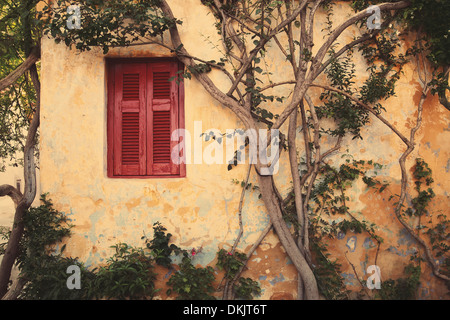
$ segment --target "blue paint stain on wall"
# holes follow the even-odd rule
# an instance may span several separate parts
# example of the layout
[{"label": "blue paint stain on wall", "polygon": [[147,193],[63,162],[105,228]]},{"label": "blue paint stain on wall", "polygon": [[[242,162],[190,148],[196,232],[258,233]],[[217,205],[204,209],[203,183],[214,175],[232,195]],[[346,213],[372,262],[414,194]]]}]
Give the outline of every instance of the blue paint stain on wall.
[{"label": "blue paint stain on wall", "polygon": [[349,251],[354,252],[356,248],[357,243],[357,239],[356,236],[352,236],[347,239],[347,240],[346,246],[351,250]]},{"label": "blue paint stain on wall", "polygon": [[100,219],[100,218],[104,216],[105,212],[105,210],[103,209],[98,211],[97,211],[90,215],[91,225],[91,229],[89,233],[89,238],[91,242],[95,243],[97,239],[96,229],[96,225]]},{"label": "blue paint stain on wall", "polygon": [[339,231],[337,235],[337,239],[341,240],[344,239],[346,234],[344,233],[346,232]]},{"label": "blue paint stain on wall", "polygon": [[356,276],[355,278],[354,274],[346,273],[341,273],[341,275],[344,280],[344,284],[348,286],[353,286],[357,285]]},{"label": "blue paint stain on wall", "polygon": [[373,240],[369,237],[368,237],[364,240],[363,247],[366,249],[370,249],[376,247],[376,246]]},{"label": "blue paint stain on wall", "polygon": [[415,242],[415,241],[409,233],[409,232],[404,229],[401,229],[399,233],[397,242],[399,245],[403,245],[410,246],[416,243]]},{"label": "blue paint stain on wall", "polygon": [[88,268],[89,268],[102,262],[103,260],[104,262],[104,258],[102,258],[98,252],[94,253],[90,252],[90,253],[85,263],[83,264]]},{"label": "blue paint stain on wall", "polygon": [[271,279],[269,282],[271,285],[275,285],[276,283],[285,281],[285,279],[282,273],[280,273],[279,276],[275,276],[272,281]]},{"label": "blue paint stain on wall", "polygon": [[404,257],[410,256],[415,254],[417,251],[418,250],[414,247],[407,250],[406,251],[402,249],[403,250],[400,250],[397,248],[393,246],[390,246],[387,250],[399,256]]}]

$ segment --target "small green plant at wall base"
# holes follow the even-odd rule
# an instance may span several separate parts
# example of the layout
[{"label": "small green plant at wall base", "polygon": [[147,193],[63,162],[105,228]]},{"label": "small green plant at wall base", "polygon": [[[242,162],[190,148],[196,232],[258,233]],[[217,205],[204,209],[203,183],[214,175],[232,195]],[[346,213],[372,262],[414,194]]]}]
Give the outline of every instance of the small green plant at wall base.
[{"label": "small green plant at wall base", "polygon": [[237,284],[234,284],[234,280],[239,273],[241,272],[243,267],[245,267],[247,259],[247,255],[243,253],[235,251],[236,252],[229,252],[224,249],[220,249],[217,253],[218,259],[216,266],[220,269],[225,271],[225,278],[233,282],[233,289],[237,298],[242,299],[250,300],[257,296],[261,294],[261,289],[259,283],[249,278],[245,278],[241,277],[237,278]]},{"label": "small green plant at wall base", "polygon": [[187,257],[183,257],[182,261],[180,264],[180,270],[175,273],[169,280],[167,283],[173,289],[168,289],[166,293],[170,296],[175,291],[178,300],[213,300],[216,298],[212,295],[215,290],[213,286],[213,281],[215,280],[213,268],[209,266],[202,268],[196,268],[192,263],[191,258]]},{"label": "small green plant at wall base", "polygon": [[92,285],[97,298],[128,299],[151,299],[157,292],[154,283],[156,279],[156,275],[153,271],[154,265],[154,259],[141,248],[134,248],[124,243],[120,243],[112,247],[115,249],[115,253],[108,261],[108,265],[100,268]]},{"label": "small green plant at wall base", "polygon": [[405,268],[404,272],[407,277],[394,280],[390,279],[382,282],[381,290],[377,292],[379,297],[383,300],[411,300],[415,299],[416,292],[420,284],[420,278],[421,270],[420,266],[416,266],[412,264],[408,264]]},{"label": "small green plant at wall base", "polygon": [[[166,234],[167,229],[159,222],[155,222],[153,225],[154,234],[152,240],[146,239],[147,248],[151,250],[155,257],[155,260],[157,264],[165,267],[170,268],[172,261],[170,257],[173,254],[177,255],[181,253],[185,255],[188,253],[177,246],[173,244],[169,244],[172,234],[168,233]],[[144,235],[142,239],[146,238]]]},{"label": "small green plant at wall base", "polygon": [[81,271],[81,276],[88,284],[93,274],[89,271],[76,259],[63,256],[65,245],[59,248],[62,240],[70,235],[71,226],[67,217],[61,212],[54,209],[52,201],[48,199],[45,193],[40,198],[42,205],[30,208],[24,218],[24,235],[20,244],[20,254],[18,260],[18,267],[20,271],[20,276],[25,282],[25,286],[19,296],[20,299],[45,300],[53,300],[53,299],[64,300],[91,299],[87,286],[82,286],[81,290],[69,290],[66,285],[68,275],[66,271],[69,265],[77,265]]},{"label": "small green plant at wall base", "polygon": [[258,282],[253,280],[250,278],[241,278],[243,277],[239,278],[238,284],[236,285],[234,291],[235,289],[236,298],[241,299],[248,300],[252,300],[254,296],[258,296],[261,294],[261,290],[260,286]]}]

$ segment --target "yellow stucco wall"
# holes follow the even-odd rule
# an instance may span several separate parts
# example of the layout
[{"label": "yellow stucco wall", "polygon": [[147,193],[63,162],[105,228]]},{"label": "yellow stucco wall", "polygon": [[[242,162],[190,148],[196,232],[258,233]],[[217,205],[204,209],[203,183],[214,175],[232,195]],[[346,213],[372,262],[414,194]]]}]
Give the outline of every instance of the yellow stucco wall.
[{"label": "yellow stucco wall", "polygon": [[[141,235],[151,236],[153,222],[160,221],[173,235],[173,242],[184,248],[204,248],[194,261],[202,265],[213,264],[217,248],[230,248],[237,235],[239,227],[237,214],[241,187],[233,183],[232,179],[243,180],[246,174],[244,165],[228,171],[227,165],[187,164],[187,177],[172,179],[110,179],[106,173],[106,98],[105,57],[99,49],[80,54],[45,38],[42,43],[42,64],[41,159],[41,190],[48,193],[58,209],[67,213],[74,225],[73,234],[67,244],[66,254],[79,258],[89,266],[103,264],[112,253],[111,246],[119,242],[142,246]],[[377,263],[381,267],[382,278],[394,278],[401,275],[409,254],[415,245],[402,229],[394,217],[393,206],[386,201],[391,192],[395,193],[400,181],[399,156],[404,150],[404,144],[378,120],[373,120],[372,125],[363,131],[364,141],[345,139],[341,151],[348,149],[355,159],[373,160],[387,166],[380,174],[391,181],[392,186],[382,194],[367,192],[363,185],[357,185],[351,199],[351,211],[361,218],[360,211],[367,220],[377,223],[380,228],[380,235],[388,239],[381,247]],[[417,146],[407,163],[409,169],[415,158],[422,157],[430,164],[435,178],[434,189],[437,195],[432,204],[435,212],[448,212],[449,169],[449,113],[431,96],[425,103],[423,125],[416,136]],[[263,288],[262,299],[296,297],[296,272],[274,235],[270,232],[250,262],[246,275],[260,281]],[[171,0],[172,8],[176,17],[182,20],[181,37],[188,51],[195,56],[217,59],[221,56],[209,42],[218,43],[212,16],[207,14],[207,9],[193,0]],[[207,94],[196,80],[185,81],[185,127],[193,134],[195,121],[202,121],[203,130],[215,128],[223,132],[228,129],[242,127],[233,113],[221,106]],[[416,71],[413,64],[408,64],[397,86],[397,95],[384,104],[386,118],[394,124],[407,136],[415,121],[417,101],[420,97]],[[375,252],[364,235],[347,234],[329,244],[343,265],[344,278],[355,290],[359,290],[349,260],[356,268],[362,279],[367,266],[373,264]],[[248,250],[268,223],[268,218],[257,191],[247,193],[243,210],[244,235],[238,249]],[[150,45],[139,47],[113,49],[106,57],[142,57],[167,56],[171,53]],[[442,298],[442,287],[430,274],[430,270],[425,268],[420,298]],[[267,50],[277,58],[266,61],[274,72],[273,81],[288,79],[289,70],[277,49],[273,47]],[[291,177],[283,155],[281,169],[275,177],[283,193],[289,192]],[[212,72],[211,77],[224,90],[229,83],[222,75]],[[316,32],[316,41],[322,41],[320,20]],[[311,96],[317,100],[320,90],[310,90]],[[358,70],[361,79],[366,75],[363,64]],[[339,156],[330,158],[330,163],[337,164],[341,160]],[[340,15],[335,13],[336,20],[344,19],[349,10]],[[351,37],[354,31],[348,31],[345,37]],[[252,176],[251,182],[256,183],[256,177]]]}]

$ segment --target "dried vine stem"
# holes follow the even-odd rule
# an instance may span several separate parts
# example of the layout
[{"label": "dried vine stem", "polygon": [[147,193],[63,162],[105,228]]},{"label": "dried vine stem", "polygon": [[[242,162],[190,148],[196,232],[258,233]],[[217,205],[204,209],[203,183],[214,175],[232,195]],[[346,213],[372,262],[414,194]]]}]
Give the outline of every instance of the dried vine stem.
[{"label": "dried vine stem", "polygon": [[233,279],[229,280],[229,284],[227,289],[224,293],[223,298],[225,300],[233,300],[234,298],[234,293],[232,289],[233,289],[234,284],[241,275],[245,268],[250,258],[259,246],[263,240],[273,227],[272,223],[269,223],[261,233],[259,237],[256,241],[252,246],[246,255],[246,259],[243,263],[243,264],[233,278]]},{"label": "dried vine stem", "polygon": [[[230,252],[233,255],[239,242],[243,234],[243,230],[242,211],[245,193],[247,189],[250,175],[252,167],[252,164],[249,164],[246,177],[245,183],[242,190],[238,209],[239,227],[239,232]],[[223,293],[223,300],[228,300],[230,295],[230,293],[233,287],[233,283],[232,281],[231,283],[229,279],[227,279],[224,286]]]},{"label": "dried vine stem", "polygon": [[252,168],[252,164],[250,163],[248,167],[245,183],[242,190],[238,209],[239,227],[239,232],[231,250],[232,255],[234,253],[239,242],[243,234],[243,230],[242,211],[245,193],[248,187],[250,174]]}]

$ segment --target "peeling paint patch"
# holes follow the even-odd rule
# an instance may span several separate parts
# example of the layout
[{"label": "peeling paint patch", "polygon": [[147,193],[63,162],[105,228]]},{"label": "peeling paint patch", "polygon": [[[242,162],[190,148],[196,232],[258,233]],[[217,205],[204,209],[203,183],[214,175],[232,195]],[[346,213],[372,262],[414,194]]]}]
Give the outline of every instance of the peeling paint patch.
[{"label": "peeling paint patch", "polygon": [[354,252],[356,248],[357,243],[357,239],[356,236],[352,236],[347,239],[347,240],[346,246],[351,250],[349,251]]}]

